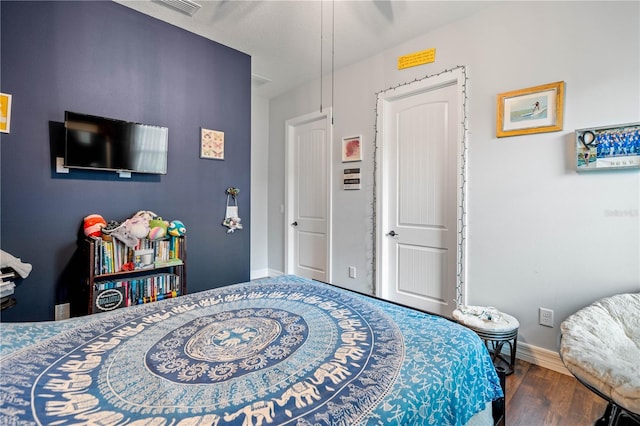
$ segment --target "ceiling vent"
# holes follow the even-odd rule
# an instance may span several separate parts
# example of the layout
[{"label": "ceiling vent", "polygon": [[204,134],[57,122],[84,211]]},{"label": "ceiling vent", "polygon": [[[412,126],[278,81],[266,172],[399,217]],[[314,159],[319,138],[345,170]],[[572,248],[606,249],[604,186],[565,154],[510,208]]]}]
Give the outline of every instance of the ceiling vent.
[{"label": "ceiling vent", "polygon": [[251,74],[252,87],[257,88],[272,81],[272,80],[269,79],[256,74]]},{"label": "ceiling vent", "polygon": [[186,14],[190,16],[194,15],[202,6],[201,5],[190,0],[153,0],[153,1],[167,6]]}]

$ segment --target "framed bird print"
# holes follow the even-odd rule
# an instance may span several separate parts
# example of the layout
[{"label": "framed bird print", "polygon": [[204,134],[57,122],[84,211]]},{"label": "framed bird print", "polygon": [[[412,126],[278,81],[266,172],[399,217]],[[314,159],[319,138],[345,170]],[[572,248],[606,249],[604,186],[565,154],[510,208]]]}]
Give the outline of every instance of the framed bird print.
[{"label": "framed bird print", "polygon": [[200,158],[211,159],[224,160],[224,132],[202,128],[201,129],[201,137]]}]

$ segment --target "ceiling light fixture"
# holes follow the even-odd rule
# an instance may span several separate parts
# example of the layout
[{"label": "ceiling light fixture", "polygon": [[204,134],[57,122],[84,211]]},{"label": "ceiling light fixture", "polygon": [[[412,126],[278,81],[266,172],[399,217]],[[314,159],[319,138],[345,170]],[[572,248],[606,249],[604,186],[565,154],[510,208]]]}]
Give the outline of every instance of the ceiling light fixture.
[{"label": "ceiling light fixture", "polygon": [[172,8],[188,15],[193,16],[201,7],[201,5],[193,1],[189,0],[152,0],[155,2]]}]

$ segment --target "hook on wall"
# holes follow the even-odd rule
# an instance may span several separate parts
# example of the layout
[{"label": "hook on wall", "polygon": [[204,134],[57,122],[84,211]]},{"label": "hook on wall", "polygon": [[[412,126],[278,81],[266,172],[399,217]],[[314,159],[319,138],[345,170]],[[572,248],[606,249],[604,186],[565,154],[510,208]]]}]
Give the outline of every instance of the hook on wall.
[{"label": "hook on wall", "polygon": [[230,187],[226,189],[225,193],[228,195],[230,195],[235,198],[239,193],[241,191],[237,188],[233,187]]}]

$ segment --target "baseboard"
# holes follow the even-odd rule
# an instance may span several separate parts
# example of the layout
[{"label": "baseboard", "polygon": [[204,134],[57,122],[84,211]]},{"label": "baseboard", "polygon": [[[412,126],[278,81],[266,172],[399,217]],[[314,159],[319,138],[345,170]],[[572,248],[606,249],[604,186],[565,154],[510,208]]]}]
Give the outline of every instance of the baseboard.
[{"label": "baseboard", "polygon": [[250,271],[250,279],[253,280],[262,278],[273,277],[277,277],[285,274],[283,272],[271,269],[266,268],[264,269]]},{"label": "baseboard", "polygon": [[250,278],[251,280],[268,277],[269,275],[269,271],[268,267],[263,269],[250,271]]},{"label": "baseboard", "polygon": [[284,275],[284,272],[271,269],[269,269],[269,276],[272,277],[276,277]]},{"label": "baseboard", "polygon": [[518,342],[517,347],[516,358],[563,374],[571,376],[571,373],[566,368],[561,360],[558,352],[538,347],[524,343]]}]

